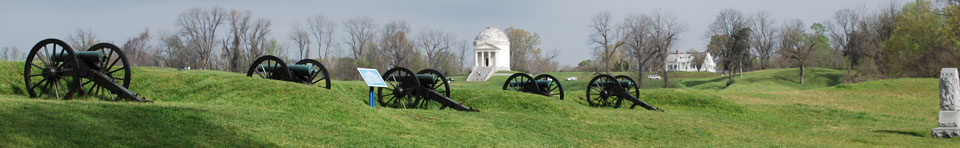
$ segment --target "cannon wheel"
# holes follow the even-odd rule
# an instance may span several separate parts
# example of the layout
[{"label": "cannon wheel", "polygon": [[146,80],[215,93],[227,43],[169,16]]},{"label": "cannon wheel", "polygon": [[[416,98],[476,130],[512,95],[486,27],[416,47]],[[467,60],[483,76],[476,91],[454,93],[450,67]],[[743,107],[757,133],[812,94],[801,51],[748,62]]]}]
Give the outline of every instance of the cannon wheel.
[{"label": "cannon wheel", "polygon": [[539,89],[543,91],[544,95],[547,95],[551,97],[557,97],[561,100],[565,99],[564,98],[564,92],[563,88],[561,84],[557,78],[551,75],[547,74],[541,74],[536,76],[534,79],[537,80],[546,80],[553,81],[551,82],[556,85],[551,85],[547,88],[541,88]]},{"label": "cannon wheel", "polygon": [[[110,79],[116,83],[120,83],[124,87],[129,87],[131,76],[131,71],[129,67],[129,63],[127,58],[120,48],[110,43],[98,43],[87,50],[90,51],[101,51],[101,54],[105,56],[96,64],[100,67],[91,67],[99,73],[102,73],[113,79]],[[81,85],[81,92],[85,92],[92,95],[101,97],[101,99],[116,101],[119,99],[119,94],[111,94],[109,90],[107,90],[99,84],[90,79],[84,79]]]},{"label": "cannon wheel", "polygon": [[378,101],[383,107],[406,108],[411,108],[416,107],[414,100],[419,96],[416,91],[417,87],[421,87],[416,77],[416,74],[408,69],[400,67],[396,67],[384,72],[383,78],[387,84],[388,87],[378,87]]},{"label": "cannon wheel", "polygon": [[620,99],[616,96],[611,94],[610,89],[620,89],[619,85],[615,85],[616,83],[616,79],[610,75],[602,74],[594,77],[588,84],[587,93],[587,101],[590,106],[598,107],[602,107],[615,106],[620,103]]},{"label": "cannon wheel", "polygon": [[[256,74],[258,77],[267,79],[275,77],[279,77],[281,81],[282,80],[290,80],[292,77],[285,63],[280,59],[274,56],[266,55],[256,59],[254,62],[253,62],[248,70],[247,75],[248,77],[252,77]],[[258,66],[262,64],[274,66],[279,66],[281,70],[278,72],[271,72],[264,69],[257,70]]]},{"label": "cannon wheel", "polygon": [[[639,99],[639,88],[637,83],[633,79],[628,76],[624,75],[619,75],[614,77],[618,81],[616,82],[623,81],[628,81],[633,85],[620,85],[620,88],[623,88],[625,92],[634,97]],[[631,109],[638,105],[634,105],[632,101],[620,101],[623,102],[631,103],[633,105],[630,105]],[[618,108],[620,107],[622,103],[617,103],[618,104],[614,108]],[[616,83],[619,84],[621,83]]]},{"label": "cannon wheel", "polygon": [[328,71],[319,61],[312,59],[304,59],[295,63],[295,64],[302,65],[310,65],[319,70],[318,72],[313,74],[304,80],[308,80],[307,84],[317,85],[323,88],[330,89],[331,89],[331,82]]},{"label": "cannon wheel", "polygon": [[[57,39],[45,39],[36,44],[29,53],[26,58],[24,72],[24,80],[27,91],[31,97],[43,97],[44,94],[50,93],[58,99],[65,100],[71,99],[74,95],[80,85],[79,71],[79,63],[73,49],[69,45],[62,41]],[[66,53],[66,59],[55,61],[51,59],[51,55],[60,54]]]},{"label": "cannon wheel", "polygon": [[[525,92],[528,90],[540,90],[536,84],[534,78],[529,75],[525,73],[516,73],[512,75],[504,82],[504,84],[502,88],[504,90],[512,90],[516,91]],[[521,85],[523,84],[533,84],[531,85]]]},{"label": "cannon wheel", "polygon": [[[435,82],[430,86],[423,86],[428,89],[439,93],[447,97],[450,97],[450,88],[447,80],[445,76],[441,72],[431,69],[424,69],[416,73],[419,74],[432,74],[436,76],[432,81]],[[417,107],[425,109],[444,109],[448,107],[434,100],[423,97],[421,97],[416,101]]]}]

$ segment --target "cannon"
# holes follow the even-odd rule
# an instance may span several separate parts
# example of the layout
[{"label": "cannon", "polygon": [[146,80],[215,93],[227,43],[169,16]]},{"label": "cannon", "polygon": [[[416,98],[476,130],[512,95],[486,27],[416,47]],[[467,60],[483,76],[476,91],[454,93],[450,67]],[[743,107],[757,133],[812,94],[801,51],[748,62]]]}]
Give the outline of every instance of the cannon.
[{"label": "cannon", "polygon": [[600,74],[602,75],[595,76],[589,83],[586,94],[589,105],[596,107],[612,107],[617,108],[626,103],[630,103],[631,110],[637,106],[640,106],[648,110],[658,111],[662,111],[662,110],[652,106],[643,101],[638,99],[639,95],[639,88],[633,79],[624,75],[619,75],[614,77],[606,74]]},{"label": "cannon", "polygon": [[131,76],[130,66],[126,56],[121,49],[111,43],[103,43],[95,44],[85,51],[76,51],[66,43],[60,40],[51,38],[40,41],[31,49],[26,58],[23,76],[27,91],[31,97],[36,98],[47,96],[62,100],[68,100],[83,94],[93,95],[105,100],[117,101],[121,99],[131,101],[151,102],[129,91]]},{"label": "cannon", "polygon": [[402,67],[395,67],[385,72],[382,76],[388,87],[382,87],[378,88],[378,102],[382,107],[405,108],[434,109],[446,109],[451,108],[460,111],[479,111],[463,105],[450,98],[450,86],[445,76],[437,70],[427,69],[414,73],[410,70]]},{"label": "cannon", "polygon": [[292,65],[287,64],[277,57],[269,55],[265,55],[258,58],[253,62],[248,70],[247,75],[249,77],[253,77],[256,75],[261,78],[294,82],[312,85],[316,85],[323,88],[330,89],[331,85],[330,79],[328,71],[319,61],[312,59],[304,59],[297,62]]},{"label": "cannon", "polygon": [[532,77],[528,74],[524,73],[515,73],[508,78],[504,83],[502,89],[505,90],[511,90],[524,92],[538,94],[550,97],[556,97],[563,101],[564,98],[564,93],[563,88],[558,79],[551,75],[547,74],[542,74]]}]

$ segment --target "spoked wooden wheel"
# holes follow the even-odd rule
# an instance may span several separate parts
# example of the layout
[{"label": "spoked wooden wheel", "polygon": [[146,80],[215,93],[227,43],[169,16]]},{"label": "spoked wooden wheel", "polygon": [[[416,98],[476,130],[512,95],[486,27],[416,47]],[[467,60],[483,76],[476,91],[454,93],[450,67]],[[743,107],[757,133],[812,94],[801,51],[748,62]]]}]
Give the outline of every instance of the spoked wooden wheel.
[{"label": "spoked wooden wheel", "polygon": [[536,84],[534,78],[529,75],[525,73],[516,73],[512,75],[505,81],[505,82],[502,88],[504,90],[511,90],[525,92],[529,92],[539,90],[539,88]]},{"label": "spoked wooden wheel", "polygon": [[[428,89],[441,94],[446,97],[450,97],[450,88],[446,78],[443,74],[438,71],[431,69],[425,69],[417,72],[418,79],[420,79],[420,77],[424,77],[424,80],[417,80]],[[424,97],[427,95],[421,95],[415,102],[418,108],[425,109],[444,109],[448,107],[434,100]]]},{"label": "spoked wooden wheel", "polygon": [[71,47],[63,41],[55,39],[46,39],[36,44],[31,50],[26,58],[24,72],[24,79],[27,91],[32,98],[48,96],[63,100],[71,99],[80,85],[80,79],[78,75],[78,71],[79,65],[77,57],[75,53]]},{"label": "spoked wooden wheel", "polygon": [[[636,85],[638,85],[633,79],[628,76],[624,75],[619,75],[614,77],[617,81],[618,82],[617,84],[622,88],[624,93],[626,93],[631,96],[639,99],[639,86]],[[629,105],[631,109],[637,106],[639,104],[634,104],[634,102],[630,101],[622,101],[623,103],[619,103],[614,107],[616,108],[620,107],[623,104],[629,103]]]},{"label": "spoked wooden wheel", "polygon": [[551,83],[545,87],[541,86],[540,87],[538,83],[539,90],[546,95],[552,97],[556,97],[563,101],[564,97],[564,91],[558,79],[551,75],[547,74],[541,74],[533,78],[537,81],[550,81]]},{"label": "spoked wooden wheel", "polygon": [[412,108],[416,107],[415,100],[422,95],[417,95],[417,88],[421,86],[416,77],[416,74],[408,69],[400,67],[395,67],[384,73],[383,78],[387,84],[388,87],[382,87],[378,88],[378,103],[385,107],[404,108]]},{"label": "spoked wooden wheel", "polygon": [[[86,51],[95,51],[100,56],[89,59],[84,59],[85,62],[92,62],[91,70],[96,70],[98,73],[107,75],[113,83],[121,84],[124,88],[129,88],[131,77],[131,72],[127,58],[120,48],[110,43],[101,43],[93,46]],[[81,88],[82,88],[81,92],[86,92],[87,94],[99,97],[105,100],[118,101],[119,97],[119,94],[114,94],[102,86],[93,81],[92,79],[87,78],[82,80]]]},{"label": "spoked wooden wheel", "polygon": [[249,77],[255,77],[267,79],[282,80],[290,80],[292,77],[286,64],[280,59],[274,56],[266,55],[268,56],[263,56],[255,60],[251,66],[248,70],[247,75]]},{"label": "spoked wooden wheel", "polygon": [[590,106],[599,107],[613,107],[620,103],[620,99],[616,96],[611,94],[611,89],[619,89],[619,87],[616,83],[616,79],[608,75],[602,74],[595,77],[588,83],[587,94],[587,101]]},{"label": "spoked wooden wheel", "polygon": [[301,65],[306,65],[313,66],[314,69],[317,69],[317,71],[310,74],[296,79],[305,80],[304,83],[316,85],[322,88],[331,89],[331,82],[328,71],[320,62],[312,59],[302,59],[294,64]]}]

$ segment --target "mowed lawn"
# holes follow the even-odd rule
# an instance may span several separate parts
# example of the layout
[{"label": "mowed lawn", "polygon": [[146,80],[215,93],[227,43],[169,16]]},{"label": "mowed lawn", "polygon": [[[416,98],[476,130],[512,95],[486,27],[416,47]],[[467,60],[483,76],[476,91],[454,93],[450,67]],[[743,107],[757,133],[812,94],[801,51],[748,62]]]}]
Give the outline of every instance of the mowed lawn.
[{"label": "mowed lawn", "polygon": [[881,80],[852,84],[841,84],[837,82],[844,71],[814,68],[809,70],[806,85],[799,85],[798,69],[773,69],[746,73],[732,85],[726,86],[726,78],[714,74],[692,73],[677,73],[670,80],[672,89],[655,88],[664,84],[647,79],[640,98],[666,112],[657,112],[640,109],[593,108],[584,101],[585,86],[594,74],[581,72],[551,73],[561,79],[576,75],[580,80],[563,82],[567,98],[563,100],[525,93],[500,90],[506,76],[495,76],[488,82],[465,82],[461,75],[452,84],[452,98],[481,112],[379,108],[370,108],[367,104],[367,88],[361,81],[334,81],[331,90],[295,83],[249,78],[241,74],[216,71],[180,71],[173,69],[140,67],[134,68],[131,90],[153,101],[149,103],[100,101],[89,96],[67,101],[44,98],[28,98],[23,87],[22,62],[0,62],[0,94],[0,147],[955,147],[960,146],[960,139],[938,139],[930,137],[930,129],[937,127],[938,105],[938,80],[933,78],[912,78]]}]

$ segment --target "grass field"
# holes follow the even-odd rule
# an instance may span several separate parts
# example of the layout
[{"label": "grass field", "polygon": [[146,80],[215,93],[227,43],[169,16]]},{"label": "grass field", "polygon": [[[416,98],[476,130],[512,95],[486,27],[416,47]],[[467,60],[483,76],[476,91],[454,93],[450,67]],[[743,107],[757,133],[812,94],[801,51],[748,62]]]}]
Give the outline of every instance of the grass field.
[{"label": "grass field", "polygon": [[[644,89],[640,98],[666,112],[656,112],[639,109],[590,108],[584,100],[584,86],[593,73],[551,73],[562,79],[571,76],[579,77],[578,81],[563,81],[567,97],[563,100],[518,92],[499,90],[507,76],[494,76],[489,82],[470,82],[456,81],[451,84],[454,99],[481,112],[379,108],[367,107],[367,87],[360,81],[334,81],[332,90],[294,83],[250,78],[240,74],[215,71],[180,71],[162,68],[134,68],[131,90],[156,102],[148,103],[99,101],[91,98],[63,101],[46,98],[27,98],[23,89],[22,62],[1,62],[0,67],[0,125],[0,147],[955,147],[960,145],[960,139],[936,139],[930,137],[930,129],[937,127],[938,105],[938,80],[930,78],[919,79],[913,78],[881,80],[850,84],[837,83],[843,71],[811,68],[805,85],[799,85],[798,69],[781,69],[747,72],[732,85],[726,86],[726,78],[717,75],[698,73],[675,73],[671,80],[672,89]],[[664,85],[660,82],[644,85],[649,88]]]}]

